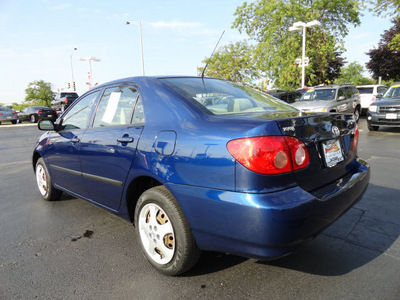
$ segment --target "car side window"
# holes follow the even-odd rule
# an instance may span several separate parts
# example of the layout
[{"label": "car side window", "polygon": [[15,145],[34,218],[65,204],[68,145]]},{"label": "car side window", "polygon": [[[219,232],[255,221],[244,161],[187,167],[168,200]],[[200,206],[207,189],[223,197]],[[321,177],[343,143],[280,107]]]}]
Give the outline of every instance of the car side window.
[{"label": "car side window", "polygon": [[135,105],[136,100],[138,96],[137,90],[132,86],[120,86],[106,89],[100,101],[95,117],[93,124],[93,127],[104,127],[120,125],[126,125],[131,123],[132,115]]},{"label": "car side window", "polygon": [[138,124],[143,123],[145,122],[145,118],[143,106],[141,97],[139,96],[137,102],[135,106],[134,114],[132,120],[132,124]]},{"label": "car side window", "polygon": [[61,125],[63,130],[81,129],[85,129],[90,116],[91,109],[98,95],[99,91],[90,94],[84,97],[71,108],[63,118]]},{"label": "car side window", "polygon": [[346,98],[346,94],[344,88],[340,88],[338,92],[338,97],[337,95],[338,99],[342,96]]}]

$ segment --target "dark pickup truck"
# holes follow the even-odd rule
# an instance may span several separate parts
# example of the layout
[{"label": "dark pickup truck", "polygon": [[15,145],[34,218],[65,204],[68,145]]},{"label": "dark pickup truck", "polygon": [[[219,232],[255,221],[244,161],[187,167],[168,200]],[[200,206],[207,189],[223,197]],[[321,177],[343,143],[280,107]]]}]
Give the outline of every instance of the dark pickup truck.
[{"label": "dark pickup truck", "polygon": [[73,92],[60,92],[58,93],[57,93],[55,98],[51,103],[51,108],[57,110],[57,111],[60,110],[63,112],[71,103],[79,97],[77,93]]}]

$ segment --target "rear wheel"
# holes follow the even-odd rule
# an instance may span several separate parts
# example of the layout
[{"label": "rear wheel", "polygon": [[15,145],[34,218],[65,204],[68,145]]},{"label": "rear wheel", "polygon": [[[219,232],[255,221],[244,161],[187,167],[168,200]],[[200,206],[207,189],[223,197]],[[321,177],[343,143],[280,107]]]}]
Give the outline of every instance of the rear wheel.
[{"label": "rear wheel", "polygon": [[189,226],[181,209],[172,194],[163,186],[158,186],[145,191],[140,197],[136,206],[135,215],[135,226],[140,239],[142,251],[151,265],[157,269],[161,274],[175,276],[187,271],[197,263],[201,253],[196,244]]},{"label": "rear wheel", "polygon": [[17,120],[14,120],[10,122],[13,124],[17,124]]},{"label": "rear wheel", "polygon": [[31,123],[36,123],[37,121],[37,119],[35,115],[31,115],[30,118]]},{"label": "rear wheel", "polygon": [[53,187],[51,179],[49,173],[45,164],[42,158],[39,158],[36,165],[36,179],[38,188],[41,195],[43,199],[47,201],[51,201],[58,200],[62,195],[62,191],[59,190]]},{"label": "rear wheel", "polygon": [[377,131],[379,128],[379,126],[373,126],[369,124],[367,124],[368,129],[371,131]]},{"label": "rear wheel", "polygon": [[360,117],[360,109],[361,108],[357,107],[354,112],[354,117],[356,122],[358,122]]}]

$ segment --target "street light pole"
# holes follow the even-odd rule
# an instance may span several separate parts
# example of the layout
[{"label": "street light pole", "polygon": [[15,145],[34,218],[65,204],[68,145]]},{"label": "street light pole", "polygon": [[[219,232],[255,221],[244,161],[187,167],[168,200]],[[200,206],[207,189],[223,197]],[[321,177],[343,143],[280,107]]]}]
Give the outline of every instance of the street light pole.
[{"label": "street light pole", "polygon": [[295,22],[289,29],[289,31],[298,31],[302,30],[302,57],[301,62],[302,72],[302,76],[301,87],[304,88],[305,86],[305,67],[307,63],[308,65],[308,59],[306,63],[306,59],[305,55],[306,39],[306,28],[318,26],[322,25],[319,21],[315,20],[306,23],[302,22]]},{"label": "street light pole", "polygon": [[142,75],[145,76],[144,60],[143,49],[142,34],[142,30],[141,25],[142,21],[126,21],[126,25],[138,23],[139,25],[140,40],[141,54],[142,71]]},{"label": "street light pole", "polygon": [[92,87],[92,70],[91,61],[100,62],[101,60],[101,59],[91,56],[87,57],[79,57],[78,59],[82,61],[88,61],[89,63],[89,89],[93,88]]},{"label": "street light pole", "polygon": [[73,49],[70,56],[71,73],[72,75],[72,81],[71,85],[73,86],[73,90],[75,93],[75,84],[73,70],[72,57],[75,50],[77,50],[77,48],[73,48]]}]

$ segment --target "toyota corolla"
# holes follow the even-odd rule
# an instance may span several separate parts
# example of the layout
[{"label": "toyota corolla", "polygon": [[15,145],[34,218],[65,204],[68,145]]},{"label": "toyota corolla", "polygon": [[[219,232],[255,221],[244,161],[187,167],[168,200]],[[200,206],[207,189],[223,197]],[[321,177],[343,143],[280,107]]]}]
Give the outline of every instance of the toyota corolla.
[{"label": "toyota corolla", "polygon": [[301,245],[315,237],[362,197],[368,185],[370,174],[369,165],[357,156],[358,128],[352,114],[305,114],[288,104],[268,95],[238,84],[217,79],[197,77],[132,77],[97,86],[76,100],[55,123],[47,119],[38,123],[39,129],[48,131],[40,137],[33,153],[33,165],[40,194],[46,200],[58,200],[64,192],[102,207],[132,222],[145,257],[160,272],[167,275],[181,274],[195,265],[203,249],[262,259],[278,258],[296,251]]}]

